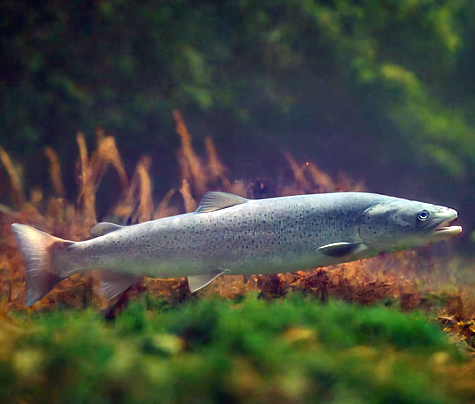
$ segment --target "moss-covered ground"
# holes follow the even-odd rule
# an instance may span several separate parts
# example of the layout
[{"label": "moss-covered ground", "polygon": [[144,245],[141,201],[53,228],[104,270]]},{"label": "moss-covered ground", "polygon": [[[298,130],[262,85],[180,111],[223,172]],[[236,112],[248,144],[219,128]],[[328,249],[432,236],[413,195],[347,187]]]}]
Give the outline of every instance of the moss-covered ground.
[{"label": "moss-covered ground", "polygon": [[57,310],[46,312],[9,312],[0,325],[0,402],[5,403],[222,403],[454,403],[475,401],[475,364],[463,346],[453,342],[440,328],[417,311],[406,313],[384,305],[367,307],[330,300],[327,304],[299,293],[289,294],[286,298],[267,302],[250,293],[235,301],[212,299],[196,300],[172,307],[167,302],[143,297],[133,302],[112,321],[106,321],[97,309],[75,310]]}]

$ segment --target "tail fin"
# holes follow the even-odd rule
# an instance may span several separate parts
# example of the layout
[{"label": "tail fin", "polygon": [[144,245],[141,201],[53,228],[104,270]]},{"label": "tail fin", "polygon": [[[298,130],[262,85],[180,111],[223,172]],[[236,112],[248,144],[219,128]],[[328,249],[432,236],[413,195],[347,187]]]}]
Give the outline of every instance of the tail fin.
[{"label": "tail fin", "polygon": [[53,252],[58,249],[74,243],[53,236],[26,225],[14,223],[11,227],[20,249],[24,257],[26,263],[25,276],[25,305],[30,306],[42,298],[58,284],[63,279],[55,270],[53,263]]}]

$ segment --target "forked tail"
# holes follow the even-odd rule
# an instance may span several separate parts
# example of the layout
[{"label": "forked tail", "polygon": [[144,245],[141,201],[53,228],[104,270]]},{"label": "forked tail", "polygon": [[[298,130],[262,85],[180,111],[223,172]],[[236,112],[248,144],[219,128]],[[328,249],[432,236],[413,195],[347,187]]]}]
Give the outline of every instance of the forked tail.
[{"label": "forked tail", "polygon": [[25,305],[30,306],[45,296],[56,285],[63,279],[54,265],[54,252],[74,243],[74,242],[61,239],[48,234],[26,225],[14,223],[11,227],[20,249],[24,257],[26,266],[25,271]]}]

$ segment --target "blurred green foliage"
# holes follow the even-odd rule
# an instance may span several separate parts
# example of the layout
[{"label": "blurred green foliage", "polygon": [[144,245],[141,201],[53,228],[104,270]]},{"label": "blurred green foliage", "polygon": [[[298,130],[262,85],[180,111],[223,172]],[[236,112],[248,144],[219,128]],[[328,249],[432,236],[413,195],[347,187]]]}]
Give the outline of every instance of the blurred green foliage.
[{"label": "blurred green foliage", "polygon": [[[157,135],[156,129],[170,120],[169,113],[172,108],[211,114],[229,110],[239,119],[259,121],[261,111],[271,109],[280,114],[288,113],[319,88],[315,81],[334,83],[368,102],[368,110],[375,108],[382,119],[389,119],[411,142],[411,153],[425,153],[456,176],[475,165],[473,106],[475,102],[474,3],[457,0],[404,0],[260,1],[154,1],[106,0],[95,2],[47,2],[40,5],[29,1],[1,0],[4,53],[2,75],[2,120],[6,125],[0,136],[0,143],[24,148],[26,142],[31,152],[41,142],[54,142],[80,129],[92,134],[94,127],[101,126],[122,136],[125,143]],[[331,87],[320,86],[322,91],[331,92]]]},{"label": "blurred green foliage", "polygon": [[[373,403],[452,403],[475,397],[471,389],[457,390],[458,371],[466,364],[463,355],[436,326],[428,323],[420,313],[404,314],[396,310],[382,307],[365,307],[332,302],[324,304],[294,294],[282,301],[268,303],[249,295],[239,302],[227,302],[214,300],[188,303],[182,307],[172,308],[161,302],[144,298],[135,302],[112,323],[106,323],[94,310],[20,314],[14,318],[18,328],[12,331],[2,326],[1,338],[4,349],[0,356],[0,398],[1,402],[136,403],[160,402],[173,403],[282,403],[286,402]],[[457,369],[452,379],[445,369]]]}]

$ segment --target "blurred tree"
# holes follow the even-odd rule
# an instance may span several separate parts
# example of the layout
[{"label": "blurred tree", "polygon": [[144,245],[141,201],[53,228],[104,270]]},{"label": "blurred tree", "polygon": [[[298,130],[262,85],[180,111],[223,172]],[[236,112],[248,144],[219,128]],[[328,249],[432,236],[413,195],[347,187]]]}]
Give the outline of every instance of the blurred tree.
[{"label": "blurred tree", "polygon": [[315,80],[336,81],[376,105],[408,136],[416,138],[424,151],[454,174],[460,174],[465,166],[459,155],[473,159],[475,152],[467,148],[474,119],[465,120],[466,108],[474,103],[474,87],[463,84],[473,82],[474,71],[466,61],[474,59],[472,42],[474,9],[473,3],[456,0],[408,0],[260,1],[145,1],[115,0],[92,2],[44,2],[1,0],[4,55],[2,65],[2,114],[6,125],[0,136],[1,143],[13,147],[25,147],[25,141],[33,151],[39,142],[57,142],[60,137],[80,129],[88,131],[100,125],[125,137],[127,141],[136,141],[141,136],[127,137],[130,133],[149,136],[161,122],[168,121],[171,108],[215,112],[229,109],[240,119],[259,120],[259,111],[273,109],[278,113],[288,113],[310,87],[304,84]]}]

